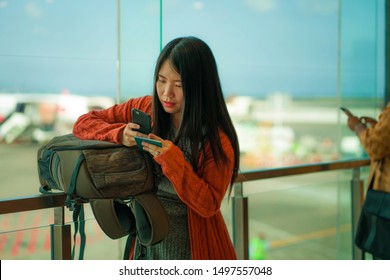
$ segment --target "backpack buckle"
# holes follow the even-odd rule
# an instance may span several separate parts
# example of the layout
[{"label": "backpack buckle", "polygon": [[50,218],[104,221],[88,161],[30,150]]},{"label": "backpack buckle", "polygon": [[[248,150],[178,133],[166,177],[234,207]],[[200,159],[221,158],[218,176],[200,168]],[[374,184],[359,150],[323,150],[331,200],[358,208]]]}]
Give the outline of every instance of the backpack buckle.
[{"label": "backpack buckle", "polygon": [[68,199],[65,201],[65,205],[70,211],[74,211],[76,207],[75,207],[77,203],[77,200],[72,199]]}]

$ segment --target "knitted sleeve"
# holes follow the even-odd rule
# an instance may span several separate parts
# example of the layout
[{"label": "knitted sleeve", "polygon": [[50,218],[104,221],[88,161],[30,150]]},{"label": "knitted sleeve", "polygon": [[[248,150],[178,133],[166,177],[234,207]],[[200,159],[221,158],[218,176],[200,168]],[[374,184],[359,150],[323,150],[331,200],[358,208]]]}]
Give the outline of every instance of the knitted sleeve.
[{"label": "knitted sleeve", "polygon": [[91,111],[83,115],[81,115],[75,123],[73,129],[73,134],[77,137],[84,139],[102,140],[117,143],[119,143],[119,139],[120,133],[124,128],[128,122],[131,122],[131,108],[137,108],[151,115],[152,111],[152,100],[151,96],[145,96],[140,98],[131,99],[124,103],[116,105],[104,110],[97,110]]},{"label": "knitted sleeve", "polygon": [[184,156],[179,148],[174,145],[170,149],[154,159],[161,165],[164,174],[169,178],[181,200],[201,216],[206,217],[213,216],[219,209],[228,187],[230,183],[234,165],[234,152],[229,140],[225,134],[220,132],[221,141],[224,150],[229,160],[218,166],[212,154],[210,144],[205,144],[205,159],[200,161],[205,165],[200,168],[199,174],[195,173],[190,163],[186,161]]}]

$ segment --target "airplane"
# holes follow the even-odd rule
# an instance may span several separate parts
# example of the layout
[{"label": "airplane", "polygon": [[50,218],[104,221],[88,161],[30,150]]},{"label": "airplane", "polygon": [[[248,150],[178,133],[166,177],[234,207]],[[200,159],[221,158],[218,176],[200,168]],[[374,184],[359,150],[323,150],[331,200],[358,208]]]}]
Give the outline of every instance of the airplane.
[{"label": "airplane", "polygon": [[98,110],[107,108],[112,106],[116,103],[114,98],[98,96],[90,97],[72,94],[66,92],[61,94],[55,93],[44,94],[40,93],[0,93],[0,143],[31,142],[43,143],[48,141],[55,136],[70,133],[74,123],[79,116],[91,110]]}]

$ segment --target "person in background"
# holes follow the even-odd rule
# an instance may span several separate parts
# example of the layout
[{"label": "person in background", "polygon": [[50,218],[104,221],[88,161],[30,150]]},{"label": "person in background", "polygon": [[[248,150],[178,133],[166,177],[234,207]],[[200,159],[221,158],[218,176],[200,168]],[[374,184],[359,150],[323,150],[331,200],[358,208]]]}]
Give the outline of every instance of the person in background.
[{"label": "person in background", "polygon": [[[364,116],[359,118],[349,113],[348,122],[348,127],[357,134],[363,146],[371,161],[369,178],[367,182],[371,182],[374,178],[372,189],[390,193],[390,102],[389,102],[377,120],[373,118]],[[373,259],[379,260],[381,258],[373,254]]]},{"label": "person in background", "polygon": [[[364,116],[358,117],[351,114],[348,118],[347,124],[350,129],[355,132],[371,161],[372,162],[371,167],[370,177],[375,174],[373,189],[380,190],[386,192],[390,192],[390,102],[389,102],[377,120],[373,118]],[[375,168],[376,164],[381,159],[381,164],[380,168]]]},{"label": "person in background", "polygon": [[[157,60],[154,76],[154,88],[152,96],[142,96],[104,110],[90,112],[79,117],[73,128],[74,135],[83,139],[93,139],[109,141],[129,146],[137,145],[133,136],[148,137],[162,142],[162,147],[143,142],[143,149],[153,157],[155,165],[157,195],[168,213],[170,221],[170,232],[167,238],[155,245],[143,246],[137,241],[133,249],[133,258],[156,259],[236,259],[236,254],[220,210],[221,203],[227,191],[229,195],[239,169],[239,145],[236,132],[226,106],[214,56],[208,45],[197,37],[181,37],[173,40],[164,47]],[[132,122],[131,113],[132,108],[140,109],[150,115],[152,120],[152,133],[145,135],[136,131],[140,126]]]}]

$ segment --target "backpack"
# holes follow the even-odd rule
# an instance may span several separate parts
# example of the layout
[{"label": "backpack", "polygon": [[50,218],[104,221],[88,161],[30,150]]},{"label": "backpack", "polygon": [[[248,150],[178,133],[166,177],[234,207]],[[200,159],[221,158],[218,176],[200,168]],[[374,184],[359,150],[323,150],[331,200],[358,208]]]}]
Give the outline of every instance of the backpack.
[{"label": "backpack", "polygon": [[[79,259],[83,258],[85,246],[84,221],[84,210],[83,203],[89,202],[94,216],[98,224],[105,234],[112,239],[117,239],[128,235],[123,259],[129,259],[131,245],[137,236],[141,244],[146,246],[157,243],[164,239],[169,231],[169,221],[165,210],[155,194],[153,164],[150,156],[136,147],[130,147],[105,141],[93,140],[83,140],[75,137],[72,133],[56,137],[38,149],[37,157],[40,186],[39,190],[43,194],[50,194],[54,190],[65,192],[67,196],[65,202],[66,207],[73,212],[73,219],[75,223],[74,240],[80,226],[81,241]],[[74,257],[75,241],[72,252],[72,260]]]}]

